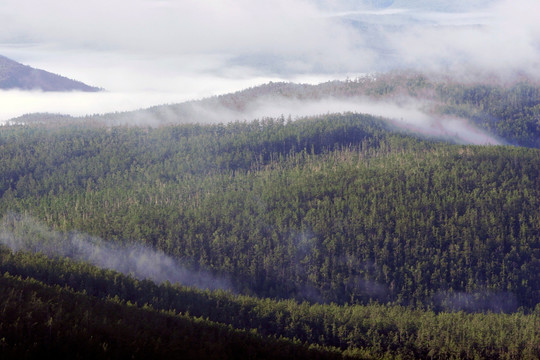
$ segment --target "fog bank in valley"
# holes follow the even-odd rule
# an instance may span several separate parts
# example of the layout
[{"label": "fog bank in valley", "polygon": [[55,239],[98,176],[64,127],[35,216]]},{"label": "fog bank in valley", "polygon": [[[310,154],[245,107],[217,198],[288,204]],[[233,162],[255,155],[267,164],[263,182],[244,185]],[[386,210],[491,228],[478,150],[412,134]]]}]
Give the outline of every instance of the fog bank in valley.
[{"label": "fog bank in valley", "polygon": [[321,115],[350,112],[374,115],[382,118],[399,130],[434,138],[449,140],[462,144],[493,145],[502,144],[503,141],[488,134],[474,125],[468,119],[439,115],[432,111],[433,103],[408,97],[393,101],[387,100],[375,100],[364,97],[349,97],[345,98],[327,97],[304,100],[295,98],[278,96],[262,96],[246,104],[239,109],[224,105],[220,102],[210,99],[205,101],[191,102],[176,105],[155,107],[151,109],[109,116],[97,117],[102,121],[118,125],[145,126],[157,126],[167,124],[175,124],[192,123],[209,124],[228,123],[238,121],[251,121],[255,119],[272,118],[284,118],[294,120],[299,118],[312,117]]},{"label": "fog bank in valley", "polygon": [[501,141],[491,136],[475,126],[466,119],[433,114],[430,109],[434,104],[411,98],[403,98],[396,101],[377,101],[362,97],[345,99],[329,98],[306,101],[274,98],[265,100],[261,99],[253,104],[242,114],[237,115],[238,118],[243,114],[246,119],[259,118],[266,116],[275,117],[283,116],[304,117],[332,113],[341,113],[348,112],[369,114],[382,117],[400,129],[430,137],[451,139],[459,143],[467,144],[490,145],[501,144]]}]

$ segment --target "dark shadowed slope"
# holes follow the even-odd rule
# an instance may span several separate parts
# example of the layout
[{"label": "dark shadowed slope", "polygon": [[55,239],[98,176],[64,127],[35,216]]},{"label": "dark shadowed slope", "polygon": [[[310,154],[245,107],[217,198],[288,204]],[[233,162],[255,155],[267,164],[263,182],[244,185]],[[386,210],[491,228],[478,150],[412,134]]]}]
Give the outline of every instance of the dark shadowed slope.
[{"label": "dark shadowed slope", "polygon": [[43,70],[35,69],[29,66],[24,65],[0,55],[0,89],[42,90],[43,91],[80,91],[91,92],[100,91],[101,89],[89,86],[81,82],[69,79],[62,76],[53,74]]}]

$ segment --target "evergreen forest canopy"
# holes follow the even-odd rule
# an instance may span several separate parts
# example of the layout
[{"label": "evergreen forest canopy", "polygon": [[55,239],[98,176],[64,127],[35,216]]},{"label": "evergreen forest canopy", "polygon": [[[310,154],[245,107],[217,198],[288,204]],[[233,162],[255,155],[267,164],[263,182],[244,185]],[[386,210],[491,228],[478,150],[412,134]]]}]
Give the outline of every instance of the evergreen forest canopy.
[{"label": "evergreen forest canopy", "polygon": [[[429,111],[464,117],[490,133],[521,147],[459,145],[400,130],[383,118],[354,113],[334,114],[291,120],[268,118],[223,124],[183,123],[180,113],[168,111],[167,123],[175,113],[180,123],[151,127],[106,126],[105,116],[87,119],[87,124],[72,118],[31,121],[0,128],[0,242],[1,303],[0,350],[13,356],[75,353],[82,357],[149,356],[226,357],[355,358],[532,358],[540,356],[540,212],[539,87],[525,82],[509,86],[441,84],[421,76],[393,76],[309,86],[274,84],[204,101],[243,107],[260,93],[279,91],[290,97],[321,97],[320,93],[366,94],[373,97],[413,96],[440,99]],[[85,244],[85,236],[109,249],[127,249],[133,245],[155,250],[204,282],[154,283],[133,272],[129,275],[97,268],[91,257],[74,257],[72,244]],[[156,108],[136,113],[159,118],[164,110]],[[130,113],[109,115],[109,121],[126,116]]]}]

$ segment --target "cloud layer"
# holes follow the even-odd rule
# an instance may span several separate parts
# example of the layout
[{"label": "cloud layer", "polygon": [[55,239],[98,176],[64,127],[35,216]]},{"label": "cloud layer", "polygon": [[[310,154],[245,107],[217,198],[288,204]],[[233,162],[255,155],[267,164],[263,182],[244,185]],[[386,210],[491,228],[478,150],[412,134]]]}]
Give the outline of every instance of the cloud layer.
[{"label": "cloud layer", "polygon": [[[236,90],[271,80],[301,81],[326,80],[397,68],[410,68],[450,73],[467,78],[475,78],[482,75],[512,76],[517,73],[535,76],[540,73],[540,22],[536,20],[540,11],[540,3],[536,0],[409,1],[289,0],[256,1],[246,0],[179,1],[169,0],[98,0],[91,2],[60,0],[3,0],[0,4],[0,53],[21,62],[107,89],[112,93],[125,94],[119,105],[121,111],[129,96],[135,103],[144,102],[148,93],[171,94],[155,104],[197,98]],[[91,112],[110,111],[105,99],[101,108],[96,103]],[[19,114],[35,110],[18,108]],[[4,93],[0,99],[6,105]],[[85,100],[80,100],[83,109]]]}]

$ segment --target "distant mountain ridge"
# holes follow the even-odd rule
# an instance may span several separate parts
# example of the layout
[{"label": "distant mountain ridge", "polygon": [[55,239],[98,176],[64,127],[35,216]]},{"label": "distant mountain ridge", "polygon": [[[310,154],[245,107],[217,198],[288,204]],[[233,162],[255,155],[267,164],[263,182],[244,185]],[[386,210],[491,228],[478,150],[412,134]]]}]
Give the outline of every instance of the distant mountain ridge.
[{"label": "distant mountain ridge", "polygon": [[6,57],[0,55],[0,89],[4,89],[37,90],[59,92],[68,91],[73,91],[94,92],[101,91],[102,89],[90,86],[78,81],[25,65],[19,63]]}]

